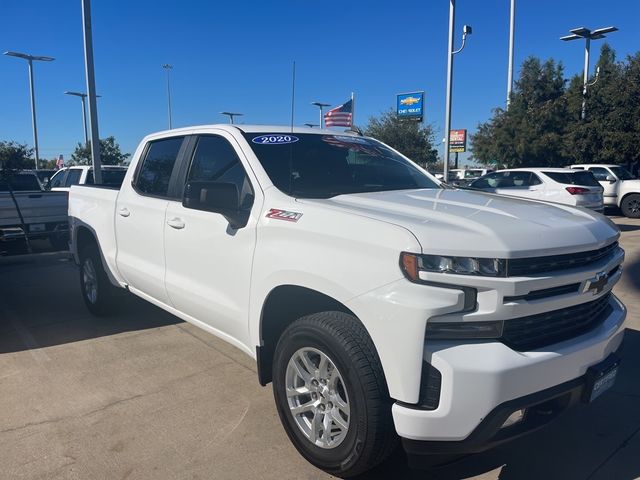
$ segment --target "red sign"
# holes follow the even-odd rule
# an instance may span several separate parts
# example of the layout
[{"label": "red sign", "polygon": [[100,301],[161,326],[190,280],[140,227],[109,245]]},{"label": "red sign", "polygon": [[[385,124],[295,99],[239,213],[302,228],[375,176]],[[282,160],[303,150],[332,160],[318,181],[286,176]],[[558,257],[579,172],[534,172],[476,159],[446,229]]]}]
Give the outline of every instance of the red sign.
[{"label": "red sign", "polygon": [[461,129],[459,130],[450,130],[449,149],[450,153],[461,153],[466,151],[466,139],[467,129]]}]

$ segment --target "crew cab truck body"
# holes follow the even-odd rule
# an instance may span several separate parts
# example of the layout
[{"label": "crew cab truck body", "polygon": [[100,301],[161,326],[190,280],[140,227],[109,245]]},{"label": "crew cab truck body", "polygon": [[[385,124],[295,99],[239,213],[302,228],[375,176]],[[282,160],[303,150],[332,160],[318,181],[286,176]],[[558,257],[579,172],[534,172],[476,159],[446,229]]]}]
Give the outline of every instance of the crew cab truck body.
[{"label": "crew cab truck body", "polygon": [[603,194],[605,207],[619,207],[624,215],[631,218],[640,218],[640,179],[635,179],[623,166],[611,164],[579,164],[571,165],[570,168],[590,171],[603,187],[604,191]]},{"label": "crew cab truck body", "polygon": [[591,401],[614,382],[618,361],[615,353],[622,342],[626,309],[610,291],[620,277],[624,253],[618,246],[619,229],[603,216],[585,210],[446,187],[394,150],[370,138],[327,130],[262,126],[214,125],[173,130],[147,136],[138,147],[120,190],[82,186],[71,187],[69,211],[74,254],[80,266],[81,291],[89,310],[101,315],[108,310],[113,289],[119,286],[228,341],[256,359],[261,384],[272,382],[277,409],[287,434],[300,453],[316,466],[343,478],[360,474],[383,460],[393,449],[399,436],[409,454],[478,451],[539,427],[579,400]]}]

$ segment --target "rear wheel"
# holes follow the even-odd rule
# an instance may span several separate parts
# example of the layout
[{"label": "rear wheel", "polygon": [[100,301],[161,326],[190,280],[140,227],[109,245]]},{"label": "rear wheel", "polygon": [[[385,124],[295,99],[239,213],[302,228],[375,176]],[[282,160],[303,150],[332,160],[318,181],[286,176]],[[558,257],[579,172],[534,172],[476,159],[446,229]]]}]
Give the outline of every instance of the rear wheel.
[{"label": "rear wheel", "polygon": [[291,324],[280,338],[275,352],[273,386],[277,409],[285,431],[296,448],[309,462],[331,474],[344,478],[361,474],[385,460],[398,442],[391,415],[391,401],[377,353],[369,336],[357,318],[340,312],[323,312],[304,317]]},{"label": "rear wheel", "polygon": [[112,313],[113,309],[113,298],[116,288],[111,283],[103,267],[102,261],[97,246],[93,245],[88,245],[81,250],[80,255],[80,285],[83,299],[89,311],[95,315],[102,316]]},{"label": "rear wheel", "polygon": [[624,216],[631,218],[640,218],[640,194],[629,194],[623,198],[621,205],[621,209]]}]

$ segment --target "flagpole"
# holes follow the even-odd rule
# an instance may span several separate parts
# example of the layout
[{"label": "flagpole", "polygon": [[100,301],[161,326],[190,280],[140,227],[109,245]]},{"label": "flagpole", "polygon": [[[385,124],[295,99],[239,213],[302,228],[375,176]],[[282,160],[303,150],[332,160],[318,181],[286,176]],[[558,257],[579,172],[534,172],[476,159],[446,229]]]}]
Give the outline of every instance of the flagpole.
[{"label": "flagpole", "polygon": [[351,124],[351,128],[353,128],[355,115],[355,105],[354,92],[351,92],[352,109]]}]

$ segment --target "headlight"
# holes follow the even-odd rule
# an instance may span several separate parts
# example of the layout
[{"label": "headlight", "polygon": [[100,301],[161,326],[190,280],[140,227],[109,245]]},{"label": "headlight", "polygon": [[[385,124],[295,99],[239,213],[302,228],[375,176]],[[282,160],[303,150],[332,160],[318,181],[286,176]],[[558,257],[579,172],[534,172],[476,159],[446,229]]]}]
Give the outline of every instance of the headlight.
[{"label": "headlight", "polygon": [[425,271],[443,273],[449,273],[465,275],[472,275],[502,277],[506,276],[506,259],[463,257],[431,255],[422,255],[403,252],[401,255],[400,264],[404,274],[410,280],[415,282],[419,280],[419,271]]}]

